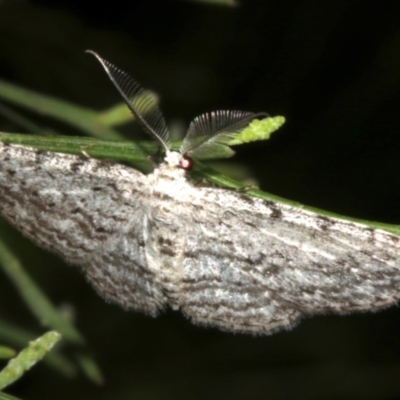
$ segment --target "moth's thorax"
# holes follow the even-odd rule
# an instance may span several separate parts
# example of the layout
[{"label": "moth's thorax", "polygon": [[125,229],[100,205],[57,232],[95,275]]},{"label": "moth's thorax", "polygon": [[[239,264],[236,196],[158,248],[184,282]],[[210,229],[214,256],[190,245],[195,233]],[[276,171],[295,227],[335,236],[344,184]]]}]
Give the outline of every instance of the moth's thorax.
[{"label": "moth's thorax", "polygon": [[187,192],[190,185],[186,177],[186,171],[179,166],[182,158],[181,153],[173,152],[168,152],[163,162],[148,177],[151,194],[146,205],[149,206],[144,222],[145,253],[148,267],[155,275],[157,280],[171,307],[177,310],[182,304],[181,295],[183,274],[182,268],[185,238],[185,226],[181,224],[179,217],[181,213],[181,206],[175,199]]},{"label": "moth's thorax", "polygon": [[180,167],[182,158],[183,158],[182,154],[178,152],[174,151],[168,151],[165,156],[164,159],[164,163],[172,167]]},{"label": "moth's thorax", "polygon": [[180,167],[180,162],[182,158],[181,154],[177,152],[168,152],[164,160],[148,177],[149,186],[153,193],[156,192],[162,193],[173,196],[183,190],[189,185],[187,177],[187,171]]}]

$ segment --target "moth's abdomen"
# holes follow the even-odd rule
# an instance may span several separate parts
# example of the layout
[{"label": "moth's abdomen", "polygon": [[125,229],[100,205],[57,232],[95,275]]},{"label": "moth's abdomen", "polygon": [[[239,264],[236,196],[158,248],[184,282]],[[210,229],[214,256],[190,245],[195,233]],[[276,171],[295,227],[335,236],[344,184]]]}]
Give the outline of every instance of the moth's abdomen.
[{"label": "moth's abdomen", "polygon": [[182,266],[184,253],[185,233],[186,227],[179,223],[179,217],[176,213],[180,206],[176,205],[170,204],[172,208],[168,210],[163,207],[155,207],[145,216],[144,231],[146,260],[149,270],[153,272],[168,301],[169,306],[174,309],[178,309],[181,305],[182,299]]}]

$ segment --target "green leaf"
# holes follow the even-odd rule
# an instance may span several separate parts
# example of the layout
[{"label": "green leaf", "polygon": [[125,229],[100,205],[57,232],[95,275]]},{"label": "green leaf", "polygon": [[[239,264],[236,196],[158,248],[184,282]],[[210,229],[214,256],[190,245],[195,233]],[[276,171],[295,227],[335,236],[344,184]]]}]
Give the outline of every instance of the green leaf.
[{"label": "green leaf", "polygon": [[65,339],[72,343],[79,345],[84,345],[84,340],[80,333],[69,323],[51,303],[47,297],[23,269],[18,259],[4,243],[0,241],[0,266],[16,287],[27,305],[35,316],[40,320],[43,325],[56,329],[62,333]]},{"label": "green leaf", "polygon": [[[0,319],[0,339],[16,347],[20,348],[24,347],[26,343],[34,339],[38,334],[19,328]],[[44,360],[44,363],[66,377],[74,377],[77,373],[77,369],[74,364],[61,353],[59,348],[55,348]]]},{"label": "green leaf", "polygon": [[134,143],[127,141],[109,141],[99,140],[87,137],[51,136],[0,133],[0,142],[7,143],[19,144],[28,146],[43,150],[56,152],[73,154],[83,156],[89,156],[97,158],[117,159],[122,161],[141,162],[147,162],[147,156],[156,152],[158,147],[156,142],[138,142]]},{"label": "green leaf", "polygon": [[44,357],[61,338],[61,335],[55,331],[50,331],[32,342],[14,358],[10,360],[6,366],[0,373],[0,390],[6,387],[20,378],[23,374]]},{"label": "green leaf", "polygon": [[228,145],[238,145],[255,141],[264,140],[268,140],[273,132],[279,129],[285,122],[285,118],[282,116],[276,116],[274,117],[268,117],[264,119],[260,120],[256,119],[251,122],[242,132],[236,135],[231,141]]},{"label": "green leaf", "polygon": [[0,392],[0,400],[21,400],[13,396],[7,394],[3,392]]},{"label": "green leaf", "polygon": [[16,352],[15,350],[9,347],[4,346],[0,345],[0,359],[7,359],[11,358],[15,356]]},{"label": "green leaf", "polygon": [[94,360],[90,355],[85,353],[83,349],[85,342],[82,336],[73,325],[69,323],[59,311],[51,303],[47,297],[37,286],[22,267],[18,259],[4,243],[0,240],[0,266],[15,285],[26,304],[43,325],[59,330],[67,341],[79,346],[75,353],[75,357],[79,360],[85,360],[90,359],[90,368],[88,368],[88,362],[80,363],[82,370],[89,379],[93,379],[97,383],[102,383],[102,378],[101,373]]},{"label": "green leaf", "polygon": [[109,140],[119,140],[123,138],[118,132],[103,124],[99,119],[99,113],[90,109],[62,100],[35,92],[4,81],[0,80],[0,98],[16,105],[37,113],[40,115],[47,115],[72,126],[91,136]]},{"label": "green leaf", "polygon": [[125,103],[119,103],[114,106],[104,111],[98,112],[99,121],[103,124],[107,126],[116,126],[124,124],[130,122],[132,122],[133,116],[129,109],[127,107]]},{"label": "green leaf", "polygon": [[4,105],[0,103],[0,115],[3,115],[7,120],[11,121],[22,128],[29,132],[34,133],[40,134],[42,135],[55,134],[53,130],[43,128],[25,116],[11,108]]}]

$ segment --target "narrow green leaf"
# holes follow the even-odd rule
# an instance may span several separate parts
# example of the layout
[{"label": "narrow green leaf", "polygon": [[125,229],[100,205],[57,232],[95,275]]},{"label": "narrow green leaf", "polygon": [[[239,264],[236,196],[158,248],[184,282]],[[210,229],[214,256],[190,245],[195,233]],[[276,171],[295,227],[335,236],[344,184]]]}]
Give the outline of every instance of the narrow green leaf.
[{"label": "narrow green leaf", "polygon": [[20,400],[20,399],[13,396],[7,394],[3,392],[0,392],[0,400]]},{"label": "narrow green leaf", "polygon": [[96,363],[93,360],[93,358],[86,355],[82,353],[80,353],[76,355],[76,361],[79,366],[88,379],[97,384],[100,385],[104,383],[104,379],[102,374]]},{"label": "narrow green leaf", "polygon": [[[0,132],[0,142],[6,143],[17,144],[28,146],[43,150],[72,154],[83,156],[90,156],[96,158],[102,158],[141,163],[148,162],[148,156],[156,153],[159,148],[158,142],[152,141],[137,141],[133,142],[127,141],[107,141],[84,137],[56,136],[46,136],[8,133]],[[181,144],[180,140],[171,143],[172,150],[178,151]],[[227,154],[219,153],[210,158],[206,157],[205,159],[226,158]]]},{"label": "narrow green leaf", "polygon": [[[29,331],[24,330],[11,324],[9,324],[2,320],[0,320],[0,339],[16,347],[21,348],[28,342],[37,337],[37,334]],[[77,369],[74,364],[61,353],[59,348],[55,348],[44,360],[44,363],[66,377],[71,378],[77,374]]]},{"label": "narrow green leaf", "polygon": [[86,137],[50,136],[0,133],[0,142],[7,143],[20,144],[44,150],[98,158],[117,159],[122,161],[141,162],[147,162],[147,156],[156,152],[158,147],[156,142],[152,142],[146,141],[142,142],[116,141],[104,141]]},{"label": "narrow green leaf", "polygon": [[268,140],[273,132],[280,128],[285,122],[285,118],[282,116],[276,116],[274,117],[268,117],[261,120],[256,119],[251,122],[247,127],[233,138],[229,144],[231,146],[235,145],[239,145],[245,143],[262,140]]},{"label": "narrow green leaf", "polygon": [[5,346],[0,345],[0,359],[8,359],[14,357],[16,353],[16,351],[12,348]]},{"label": "narrow green leaf", "polygon": [[45,129],[40,126],[25,116],[18,112],[0,103],[0,115],[13,122],[20,127],[25,129],[29,132],[44,135],[54,134],[54,132],[49,129]]},{"label": "narrow green leaf", "polygon": [[[117,126],[135,120],[135,116],[131,112],[125,103],[119,103],[109,109],[102,111],[98,112],[98,121],[106,126]],[[145,95],[146,99],[149,103],[155,105],[159,103],[159,99],[156,93],[146,90]],[[140,94],[138,98],[137,96],[134,101],[136,102],[140,102]],[[151,111],[154,107],[152,108],[150,107],[146,109],[147,113]]]},{"label": "narrow green leaf", "polygon": [[26,304],[37,318],[46,326],[56,329],[63,334],[64,338],[70,342],[80,345],[84,344],[84,339],[80,334],[60,313],[51,303],[45,294],[39,289],[35,283],[24,270],[16,256],[7,247],[4,242],[0,241],[0,266],[15,285]]},{"label": "narrow green leaf", "polygon": [[[84,345],[84,339],[74,326],[67,321],[63,316],[51,303],[47,297],[37,286],[29,276],[23,269],[19,261],[1,240],[0,243],[0,266],[10,278],[18,290],[21,296],[34,315],[46,326],[56,329],[61,332],[66,341],[80,346]],[[74,355],[78,358],[86,358],[91,359],[91,363],[99,370],[93,358],[87,354],[80,350],[76,350]],[[88,377],[92,379],[92,375],[84,371]],[[93,379],[96,383],[101,379]]]},{"label": "narrow green leaf", "polygon": [[61,338],[61,335],[55,331],[50,331],[32,342],[14,358],[10,360],[6,366],[0,373],[0,390],[6,387],[20,378],[23,374],[44,357]]},{"label": "narrow green leaf", "polygon": [[124,138],[116,131],[108,127],[100,122],[96,111],[62,100],[35,92],[4,81],[0,79],[0,98],[9,102],[37,113],[41,115],[46,115],[68,124],[92,136],[109,140],[120,140]]},{"label": "narrow green leaf", "polygon": [[26,343],[30,341],[34,338],[38,336],[38,335],[20,328],[8,323],[1,319],[0,320],[0,340],[11,344],[16,347],[23,347]]},{"label": "narrow green leaf", "polygon": [[107,126],[117,126],[132,121],[133,116],[128,108],[125,103],[119,103],[114,106],[106,110],[98,112],[99,121],[103,124]]}]

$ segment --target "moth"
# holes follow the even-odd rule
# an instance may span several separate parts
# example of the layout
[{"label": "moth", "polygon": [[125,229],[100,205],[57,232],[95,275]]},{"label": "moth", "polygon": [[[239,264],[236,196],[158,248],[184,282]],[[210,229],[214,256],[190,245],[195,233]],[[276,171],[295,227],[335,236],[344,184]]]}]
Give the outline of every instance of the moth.
[{"label": "moth", "polygon": [[324,313],[349,313],[354,311],[375,310],[396,302],[400,296],[400,238],[390,233],[352,222],[324,216],[283,203],[263,200],[235,191],[212,187],[200,187],[192,184],[188,171],[200,154],[218,150],[229,152],[229,139],[260,114],[238,111],[218,111],[201,115],[192,122],[179,152],[170,150],[168,129],[163,116],[150,94],[128,75],[92,51],[87,51],[97,59],[141,126],[158,141],[165,151],[164,161],[149,175],[120,164],[72,155],[54,153],[11,144],[0,144],[0,213],[29,238],[40,246],[56,253],[69,263],[78,265],[100,295],[126,309],[140,311],[155,317],[167,307],[182,311],[193,323],[214,326],[226,331],[267,334],[292,326],[303,316]]}]

